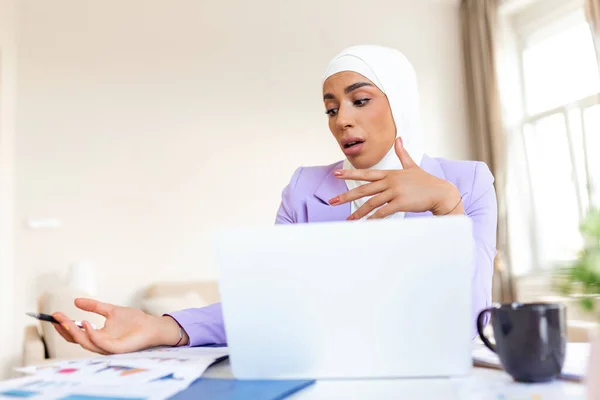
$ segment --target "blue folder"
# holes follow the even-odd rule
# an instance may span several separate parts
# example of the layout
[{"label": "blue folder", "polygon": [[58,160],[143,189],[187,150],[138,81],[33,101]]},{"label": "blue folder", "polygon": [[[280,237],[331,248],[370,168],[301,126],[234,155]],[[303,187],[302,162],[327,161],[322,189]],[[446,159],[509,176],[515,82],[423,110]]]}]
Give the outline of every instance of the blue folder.
[{"label": "blue folder", "polygon": [[170,398],[170,400],[183,400],[200,399],[223,400],[244,400],[248,399],[257,400],[281,400],[313,384],[315,380],[239,380],[229,379],[199,378],[185,390]]}]

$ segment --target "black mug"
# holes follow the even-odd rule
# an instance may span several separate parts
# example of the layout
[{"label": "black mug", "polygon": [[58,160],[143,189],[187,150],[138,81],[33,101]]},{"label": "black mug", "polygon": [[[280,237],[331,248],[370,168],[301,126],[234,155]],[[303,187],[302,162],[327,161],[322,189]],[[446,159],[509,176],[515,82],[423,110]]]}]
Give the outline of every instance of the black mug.
[{"label": "black mug", "polygon": [[[497,354],[505,371],[517,381],[522,382],[543,382],[550,381],[558,377],[564,364],[567,343],[566,310],[564,305],[556,303],[515,303],[494,306],[480,312],[477,319],[477,326],[479,335],[486,346]],[[490,311],[496,345],[492,344],[483,333],[485,315]]]}]

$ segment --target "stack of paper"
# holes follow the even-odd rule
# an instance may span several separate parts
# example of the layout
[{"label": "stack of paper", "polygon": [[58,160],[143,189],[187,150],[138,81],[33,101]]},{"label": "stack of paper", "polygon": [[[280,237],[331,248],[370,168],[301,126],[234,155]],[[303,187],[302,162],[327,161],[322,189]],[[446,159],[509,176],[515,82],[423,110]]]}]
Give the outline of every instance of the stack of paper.
[{"label": "stack of paper", "polygon": [[[587,343],[568,343],[565,362],[560,377],[566,379],[580,381],[585,378],[586,370],[590,353],[590,345]],[[475,365],[494,368],[502,368],[500,361],[497,355],[482,344],[475,344],[472,353],[472,357]]]},{"label": "stack of paper", "polygon": [[128,399],[162,399],[167,398],[185,389],[203,374],[211,364],[227,357],[228,352],[227,348],[212,348],[200,347],[192,348],[160,348],[139,352],[97,357],[88,359],[69,361],[41,366],[18,368],[16,370],[29,376],[0,383],[0,397],[19,397],[68,400],[113,398]]}]

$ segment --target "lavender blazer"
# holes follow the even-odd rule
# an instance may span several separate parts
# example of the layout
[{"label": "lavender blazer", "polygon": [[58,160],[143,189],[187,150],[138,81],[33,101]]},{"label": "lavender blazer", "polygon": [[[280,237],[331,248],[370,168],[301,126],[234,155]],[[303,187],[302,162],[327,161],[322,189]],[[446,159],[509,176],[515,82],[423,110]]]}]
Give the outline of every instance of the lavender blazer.
[{"label": "lavender blazer", "polygon": [[[495,190],[493,185],[494,179],[487,165],[481,162],[467,161],[455,161],[424,155],[420,166],[425,171],[437,177],[453,183],[459,190],[462,197],[465,212],[472,220],[476,250],[472,289],[473,337],[476,331],[475,320],[479,311],[490,306],[493,269],[493,262],[496,252],[497,205]],[[281,204],[276,217],[276,224],[304,223],[334,221],[344,221],[350,214],[350,203],[333,207],[328,204],[328,200],[348,190],[344,181],[333,176],[333,170],[342,167],[342,161],[328,166],[300,167],[294,173],[289,184],[283,190]],[[217,303],[203,308],[187,309],[168,314],[180,324],[189,336],[189,346],[197,346],[211,344],[226,344],[226,337],[221,310],[221,304]],[[430,212],[422,213],[407,213],[405,218],[415,218],[432,216]]]}]

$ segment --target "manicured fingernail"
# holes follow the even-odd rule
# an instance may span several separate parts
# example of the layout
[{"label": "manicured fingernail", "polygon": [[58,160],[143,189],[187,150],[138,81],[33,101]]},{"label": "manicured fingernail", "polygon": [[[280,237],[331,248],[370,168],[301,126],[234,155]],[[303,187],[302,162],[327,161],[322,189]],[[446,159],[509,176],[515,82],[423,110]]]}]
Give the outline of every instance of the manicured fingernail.
[{"label": "manicured fingernail", "polygon": [[333,205],[339,202],[340,200],[339,196],[334,198],[330,200],[329,199],[329,204],[332,205]]},{"label": "manicured fingernail", "polygon": [[398,137],[398,140],[401,146],[402,145],[403,147],[403,141],[402,137]]},{"label": "manicured fingernail", "polygon": [[69,331],[69,327],[65,324],[63,322],[62,326],[68,331]]},{"label": "manicured fingernail", "polygon": [[339,171],[334,171],[334,176],[340,176],[342,175],[342,171],[337,170]]},{"label": "manicured fingernail", "polygon": [[350,215],[347,219],[349,221],[354,220],[355,216],[354,218],[354,215]]}]

